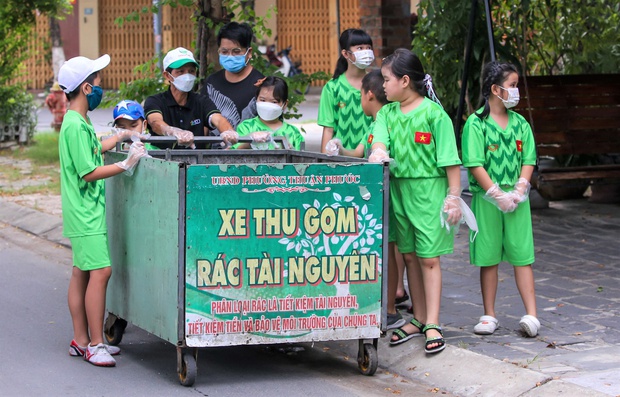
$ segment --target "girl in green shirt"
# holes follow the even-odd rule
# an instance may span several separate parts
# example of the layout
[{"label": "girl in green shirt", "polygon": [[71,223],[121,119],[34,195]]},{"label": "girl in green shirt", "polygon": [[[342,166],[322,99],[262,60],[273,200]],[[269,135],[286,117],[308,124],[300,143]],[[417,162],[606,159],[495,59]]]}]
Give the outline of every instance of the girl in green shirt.
[{"label": "girl in green shirt", "polygon": [[[283,121],[282,114],[288,103],[288,87],[286,83],[282,78],[274,76],[270,76],[259,80],[256,84],[258,88],[256,94],[256,104],[258,116],[244,121],[238,125],[237,130],[240,136],[252,135],[254,139],[253,148],[268,148],[271,144],[273,136],[282,136],[286,138],[293,149],[300,150],[304,139],[299,130],[294,126]],[[237,144],[236,148],[245,149],[252,147],[247,143]]]},{"label": "girl in green shirt", "polygon": [[323,127],[323,133],[321,145],[321,152],[325,153],[325,146],[331,139],[336,138],[340,139],[345,149],[355,149],[362,141],[372,122],[372,118],[365,115],[361,106],[361,89],[362,80],[366,73],[366,68],[374,62],[374,56],[371,37],[361,29],[348,29],[341,33],[339,41],[341,51],[333,77],[325,86],[322,91],[319,105],[318,118],[318,124]]}]

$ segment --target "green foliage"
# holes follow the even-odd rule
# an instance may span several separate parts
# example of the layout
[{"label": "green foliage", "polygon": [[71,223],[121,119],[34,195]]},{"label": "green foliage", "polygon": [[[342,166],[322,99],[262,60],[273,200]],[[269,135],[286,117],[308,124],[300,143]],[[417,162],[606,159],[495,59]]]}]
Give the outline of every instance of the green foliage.
[{"label": "green foliage", "polygon": [[28,92],[22,87],[13,85],[9,87],[5,86],[0,88],[0,97],[5,98],[0,108],[0,124],[3,123],[14,128],[17,127],[26,129],[28,137],[32,137],[36,128],[37,122],[36,106],[34,96]]},{"label": "green foliage", "polygon": [[127,82],[121,82],[119,90],[115,91],[106,91],[102,105],[104,107],[110,107],[125,99],[130,99],[142,103],[149,96],[163,91],[167,86],[163,78],[162,74],[157,65],[160,65],[160,58],[157,57],[137,66],[133,70],[133,79]]},{"label": "green foliage", "polygon": [[[620,3],[603,0],[577,0],[570,2],[559,0],[508,0],[491,4],[497,59],[514,63],[528,75],[615,73],[620,69]],[[434,84],[439,97],[449,114],[455,116],[457,108],[461,84],[470,11],[472,2],[460,0],[421,0],[419,12],[420,17],[413,43],[413,51],[419,55],[427,72],[432,75]],[[479,1],[479,7],[474,32],[474,45],[467,83],[467,109],[465,116],[475,111],[479,104],[480,76],[483,65],[490,60],[489,47],[485,22],[483,1]]]},{"label": "green foliage", "polygon": [[527,72],[532,75],[615,73],[620,69],[620,3],[603,0],[579,0],[568,2],[561,0],[531,0],[522,2],[513,0],[494,7],[494,19],[502,29],[503,39],[527,65]]},{"label": "green foliage", "polygon": [[33,96],[27,93],[23,84],[16,84],[11,82],[22,72],[23,67],[22,63],[29,56],[28,45],[32,37],[32,32],[36,22],[36,15],[34,10],[50,16],[59,16],[70,10],[70,4],[65,0],[23,0],[19,1],[0,1],[0,122],[12,125],[18,124],[27,128],[31,135],[36,127],[36,115]]}]

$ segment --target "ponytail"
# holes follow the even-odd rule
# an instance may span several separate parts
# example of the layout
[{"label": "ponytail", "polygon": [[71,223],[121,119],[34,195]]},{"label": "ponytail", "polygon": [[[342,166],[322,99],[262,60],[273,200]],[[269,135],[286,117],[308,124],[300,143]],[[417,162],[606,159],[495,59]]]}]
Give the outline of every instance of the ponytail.
[{"label": "ponytail", "polygon": [[407,74],[410,80],[410,87],[421,96],[426,97],[443,107],[435,92],[431,76],[425,72],[421,62],[417,55],[405,48],[399,48],[383,60],[382,67],[389,67],[393,75],[400,79]]},{"label": "ponytail", "polygon": [[511,73],[518,73],[517,69],[513,64],[507,63],[502,63],[497,61],[493,61],[486,64],[483,69],[482,76],[482,80],[481,95],[484,102],[484,107],[480,113],[474,113],[481,119],[487,118],[490,113],[489,99],[491,94],[491,89],[492,85],[499,85],[503,84]]}]

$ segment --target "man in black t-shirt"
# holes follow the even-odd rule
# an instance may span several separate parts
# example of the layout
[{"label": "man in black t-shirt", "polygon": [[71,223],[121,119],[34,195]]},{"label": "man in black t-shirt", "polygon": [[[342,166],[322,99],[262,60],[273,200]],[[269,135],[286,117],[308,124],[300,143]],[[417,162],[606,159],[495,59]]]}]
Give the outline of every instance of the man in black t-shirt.
[{"label": "man in black t-shirt", "polygon": [[256,90],[255,83],[265,76],[248,64],[252,51],[251,45],[253,38],[253,33],[251,27],[244,23],[230,22],[222,27],[219,32],[217,38],[219,61],[223,69],[208,76],[201,93],[210,98],[221,112],[235,128],[241,121],[257,116],[255,98]]},{"label": "man in black t-shirt", "polygon": [[[177,138],[177,143],[184,146],[194,147],[193,140],[194,136],[208,136],[210,131],[218,128],[224,140],[232,144],[236,143],[237,135],[229,121],[221,115],[214,103],[206,96],[196,94],[191,91],[194,85],[198,65],[191,51],[180,47],[169,52],[164,59],[163,64],[164,69],[163,76],[170,84],[168,91],[148,97],[145,102],[145,111],[150,131],[159,135],[173,136]],[[163,148],[175,146],[157,144]],[[202,149],[206,145],[200,145]]]}]

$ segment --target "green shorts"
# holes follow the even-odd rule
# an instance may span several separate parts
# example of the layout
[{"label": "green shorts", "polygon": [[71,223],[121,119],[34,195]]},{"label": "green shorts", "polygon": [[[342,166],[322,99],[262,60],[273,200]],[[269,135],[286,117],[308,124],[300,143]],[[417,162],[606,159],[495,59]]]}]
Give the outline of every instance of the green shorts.
[{"label": "green shorts", "polygon": [[388,235],[388,242],[391,243],[396,242],[396,224],[393,211],[391,204],[389,206],[389,214]]},{"label": "green shorts", "polygon": [[504,260],[514,266],[531,265],[534,261],[534,248],[531,213],[529,200],[519,204],[515,211],[505,214],[483,198],[485,192],[473,194],[471,209],[476,217],[479,231],[473,243],[470,243],[470,263],[481,267],[497,265]]},{"label": "green shorts", "polygon": [[390,202],[394,213],[396,238],[396,242],[401,253],[411,253],[415,252],[418,257],[427,258],[432,258],[453,252],[454,242],[454,236],[441,227],[440,214],[446,194],[448,184],[446,178],[413,179],[393,178],[390,182]]},{"label": "green shorts", "polygon": [[87,236],[70,238],[72,246],[73,258],[73,265],[83,271],[88,271],[95,270],[111,266],[111,262],[109,253],[107,233]]}]

